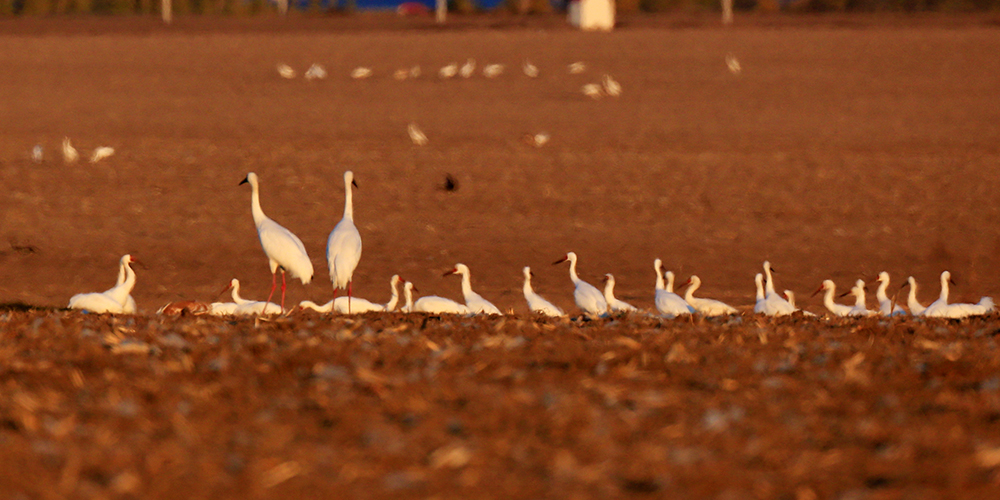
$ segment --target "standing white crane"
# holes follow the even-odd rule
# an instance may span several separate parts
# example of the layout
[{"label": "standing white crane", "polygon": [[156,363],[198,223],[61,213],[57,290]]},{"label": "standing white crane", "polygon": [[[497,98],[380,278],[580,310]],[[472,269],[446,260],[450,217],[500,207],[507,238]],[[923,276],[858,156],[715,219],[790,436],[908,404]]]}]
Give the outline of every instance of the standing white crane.
[{"label": "standing white crane", "polygon": [[553,317],[558,317],[566,315],[561,309],[534,292],[531,283],[532,273],[529,266],[523,268],[524,281],[523,288],[523,293],[531,312]]},{"label": "standing white crane", "polygon": [[615,278],[611,273],[606,273],[604,279],[605,285],[604,292],[604,296],[611,312],[618,313],[624,313],[637,312],[638,308],[628,303],[618,299],[614,296]]},{"label": "standing white crane", "polygon": [[138,262],[127,254],[122,257],[120,262],[124,263],[126,271],[126,277],[124,282],[104,292],[84,293],[74,295],[69,301],[68,308],[84,310],[94,313],[124,313],[124,305],[135,284],[136,276],[129,264]]},{"label": "standing white crane", "polygon": [[[362,243],[360,235],[354,223],[353,213],[352,188],[357,186],[351,171],[344,172],[345,194],[344,216],[329,235],[327,247],[327,258],[335,299],[337,290],[347,288],[348,298],[352,296],[351,286],[353,273],[360,260],[362,252]],[[349,299],[348,304],[349,314],[351,303]]]},{"label": "standing white crane", "polygon": [[310,283],[314,273],[312,264],[300,239],[290,231],[266,216],[262,210],[260,205],[258,176],[251,171],[240,184],[249,183],[252,189],[251,209],[253,218],[263,250],[269,261],[269,265],[272,273],[272,287],[266,302],[269,303],[276,287],[276,274],[278,269],[282,270],[281,306],[283,312],[286,288],[286,271],[291,274],[293,279],[298,278],[304,285]]},{"label": "standing white crane", "polygon": [[465,264],[457,263],[453,269],[445,273],[444,276],[456,274],[461,275],[462,278],[461,285],[466,307],[474,314],[491,314],[502,315],[503,313],[493,304],[482,297],[471,289],[471,278],[469,269]]},{"label": "standing white crane", "polygon": [[573,252],[568,252],[563,258],[553,263],[555,265],[569,261],[570,263],[569,273],[571,281],[574,283],[574,300],[579,309],[589,316],[601,316],[607,313],[608,309],[608,305],[606,300],[602,293],[597,288],[582,280],[578,277],[576,268],[577,264],[577,255]]}]

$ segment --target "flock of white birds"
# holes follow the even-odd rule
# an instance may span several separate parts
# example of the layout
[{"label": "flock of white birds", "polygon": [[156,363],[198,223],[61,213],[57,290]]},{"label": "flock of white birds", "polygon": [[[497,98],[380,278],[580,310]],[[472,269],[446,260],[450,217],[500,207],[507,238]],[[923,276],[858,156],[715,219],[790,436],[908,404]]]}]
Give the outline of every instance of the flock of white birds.
[{"label": "flock of white birds", "polygon": [[[360,261],[362,249],[361,235],[354,223],[352,193],[357,185],[351,170],[344,173],[345,201],[343,217],[330,233],[327,244],[327,257],[334,298],[322,305],[302,300],[297,309],[311,309],[322,313],[335,312],[343,314],[395,311],[399,301],[399,285],[403,286],[404,303],[399,310],[406,313],[415,312],[467,315],[502,315],[499,308],[472,290],[470,270],[465,264],[458,264],[444,275],[460,275],[464,303],[437,296],[425,296],[414,300],[415,286],[395,275],[390,278],[391,299],[384,305],[353,296],[351,286],[353,273]],[[229,315],[276,315],[292,312],[285,308],[286,272],[306,285],[313,279],[314,269],[301,240],[290,231],[265,215],[260,205],[258,176],[251,171],[242,182],[251,185],[251,214],[272,273],[272,289],[266,301],[246,300],[239,295],[239,280],[233,279],[223,292],[231,290],[232,302],[205,303],[189,301],[168,304],[158,311],[168,315],[186,310],[196,314]],[[848,317],[889,316],[907,314],[926,317],[960,318],[987,314],[995,310],[992,298],[984,297],[976,304],[948,303],[950,272],[941,273],[941,291],[938,299],[926,308],[916,300],[917,284],[911,276],[902,287],[909,287],[908,312],[888,296],[889,274],[884,272],[878,276],[877,309],[867,309],[865,280],[858,280],[849,293],[855,297],[854,305],[837,304],[834,300],[836,289],[832,280],[826,280],[813,295],[824,292],[824,305],[833,316]],[[698,276],[692,276],[679,287],[688,287],[683,296],[675,292],[675,274],[671,271],[664,272],[661,260],[657,258],[653,264],[656,278],[654,292],[655,312],[663,317],[672,318],[689,315],[720,316],[739,314],[739,310],[721,301],[693,296],[702,283]],[[574,302],[581,312],[588,317],[601,317],[614,314],[649,313],[614,297],[615,279],[607,273],[603,292],[577,275],[577,255],[571,251],[553,264],[569,262],[569,276],[574,286]],[[130,264],[137,262],[130,254],[120,259],[118,280],[115,286],[105,292],[78,294],[70,298],[69,307],[97,313],[138,313],[135,302],[131,295],[137,278]],[[762,273],[756,274],[756,300],[752,312],[770,316],[785,316],[799,312],[792,291],[777,294],[771,264],[765,260]],[[532,273],[529,267],[524,267],[523,295],[532,314],[556,317],[565,316],[565,312],[535,292],[531,284]],[[270,302],[277,287],[277,272],[282,274],[281,303]],[[345,289],[348,296],[337,297],[337,291]]]}]

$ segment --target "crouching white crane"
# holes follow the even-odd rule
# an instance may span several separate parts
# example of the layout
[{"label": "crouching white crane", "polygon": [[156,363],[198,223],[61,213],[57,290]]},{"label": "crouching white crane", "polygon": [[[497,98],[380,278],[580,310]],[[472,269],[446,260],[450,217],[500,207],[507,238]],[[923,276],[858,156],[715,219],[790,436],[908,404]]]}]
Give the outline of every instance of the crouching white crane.
[{"label": "crouching white crane", "polygon": [[523,293],[531,312],[553,317],[557,317],[564,316],[564,312],[561,309],[534,292],[531,283],[531,279],[533,274],[528,266],[523,268],[524,282]]},{"label": "crouching white crane", "polygon": [[470,270],[466,265],[459,263],[450,271],[443,274],[446,276],[456,274],[461,275],[462,278],[461,285],[466,307],[474,314],[491,314],[502,315],[503,313],[493,304],[482,297],[471,289],[471,281]]},{"label": "crouching white crane", "polygon": [[104,292],[85,293],[74,295],[70,300],[68,306],[71,309],[85,310],[94,313],[125,313],[125,305],[135,284],[136,276],[129,264],[137,262],[131,255],[126,254],[121,258],[120,263],[125,269],[125,281]]},{"label": "crouching white crane", "polygon": [[578,277],[576,268],[577,262],[577,255],[573,252],[568,252],[564,257],[552,264],[555,265],[568,261],[570,264],[569,272],[571,281],[574,283],[574,300],[579,309],[585,314],[589,316],[601,316],[607,313],[608,309],[608,305],[606,300],[602,293],[597,288],[582,280]]}]

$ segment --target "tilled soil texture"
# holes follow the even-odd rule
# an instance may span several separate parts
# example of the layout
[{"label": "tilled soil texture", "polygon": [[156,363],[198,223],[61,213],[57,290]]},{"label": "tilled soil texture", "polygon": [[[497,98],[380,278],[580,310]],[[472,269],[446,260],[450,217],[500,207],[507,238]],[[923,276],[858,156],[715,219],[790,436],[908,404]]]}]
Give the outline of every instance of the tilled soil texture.
[{"label": "tilled soil texture", "polygon": [[992,498],[1000,488],[1000,363],[996,341],[1000,326],[996,319],[963,321],[765,319],[737,316],[720,320],[667,320],[639,317],[594,321],[448,318],[397,314],[331,319],[313,315],[277,321],[202,318],[112,317],[59,312],[8,312],[1,315],[0,486],[12,498],[597,498],[634,497],[707,498]]},{"label": "tilled soil texture", "polygon": [[[705,284],[699,292],[747,310],[754,300],[753,276],[766,258],[776,266],[778,290],[793,289],[805,310],[823,312],[812,292],[828,277],[844,291],[855,280],[890,271],[894,289],[912,274],[925,304],[935,296],[940,271],[954,274],[953,301],[1000,295],[997,167],[1000,162],[1000,44],[995,19],[857,18],[740,21],[732,30],[688,18],[635,18],[611,34],[575,33],[552,19],[457,18],[454,29],[383,16],[269,20],[179,20],[174,29],[131,18],[0,20],[0,302],[62,308],[73,294],[110,288],[122,253],[141,259],[134,295],[144,316],[114,319],[72,313],[4,309],[0,346],[0,492],[17,498],[326,496],[444,498],[661,496],[742,498],[975,497],[1000,491],[995,318],[962,322],[670,321],[631,319],[586,323],[373,317],[352,321],[304,315],[273,322],[153,319],[152,312],[169,300],[211,300],[235,276],[247,297],[264,299],[272,279],[250,217],[249,188],[237,185],[250,170],[260,174],[264,212],[301,237],[317,271],[312,284],[290,283],[287,302],[330,300],[324,245],[343,208],[343,170],[356,174],[355,217],[365,245],[353,293],[381,303],[392,273],[414,282],[422,294],[460,298],[458,278],[440,276],[459,261],[471,267],[473,288],[504,310],[525,315],[520,269],[532,266],[535,290],[565,309],[574,310],[567,269],[548,265],[571,250],[579,254],[581,276],[592,283],[613,272],[618,297],[651,310],[655,257],[684,279],[697,273]],[[440,80],[437,68],[469,59],[507,65],[499,77]],[[592,100],[580,91],[608,73],[622,84],[622,96]],[[82,161],[66,166],[57,152],[64,136],[81,150]],[[326,66],[329,78],[306,83],[301,75],[312,62]],[[406,135],[410,122],[424,130],[430,143],[416,147]],[[96,146],[114,146],[115,155],[92,165],[87,159]],[[397,82],[392,72],[417,65],[421,77]],[[348,74],[358,66],[372,67],[373,77],[355,81]],[[541,148],[524,141],[540,131],[552,136]],[[290,64],[299,77],[283,80],[274,68]],[[540,68],[536,79],[519,70],[526,58]],[[727,54],[740,61],[738,75],[727,68]],[[29,157],[36,143],[45,153],[39,164]],[[576,60],[587,66],[579,75],[566,70]],[[459,189],[443,190],[448,173]]]}]

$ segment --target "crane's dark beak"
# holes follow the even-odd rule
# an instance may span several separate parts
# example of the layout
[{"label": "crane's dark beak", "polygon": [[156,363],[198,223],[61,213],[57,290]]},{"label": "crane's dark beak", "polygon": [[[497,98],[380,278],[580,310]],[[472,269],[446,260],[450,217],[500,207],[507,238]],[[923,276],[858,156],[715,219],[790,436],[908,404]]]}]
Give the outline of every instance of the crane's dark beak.
[{"label": "crane's dark beak", "polygon": [[850,290],[839,295],[838,298],[842,298],[852,293],[851,292]]},{"label": "crane's dark beak", "polygon": [[442,276],[448,276],[457,273],[457,269],[452,269],[443,274]]},{"label": "crane's dark beak", "polygon": [[569,259],[566,257],[564,257],[554,262],[553,263],[552,265],[555,265],[560,264],[567,261]]},{"label": "crane's dark beak", "polygon": [[810,297],[813,297],[820,293],[820,292],[824,290],[824,288],[825,287],[821,286],[819,288],[810,295]]},{"label": "crane's dark beak", "polygon": [[352,179],[352,183],[351,183],[354,188],[359,188],[359,187],[356,181]]},{"label": "crane's dark beak", "polygon": [[246,177],[237,185],[242,185],[248,183],[248,177]]}]

